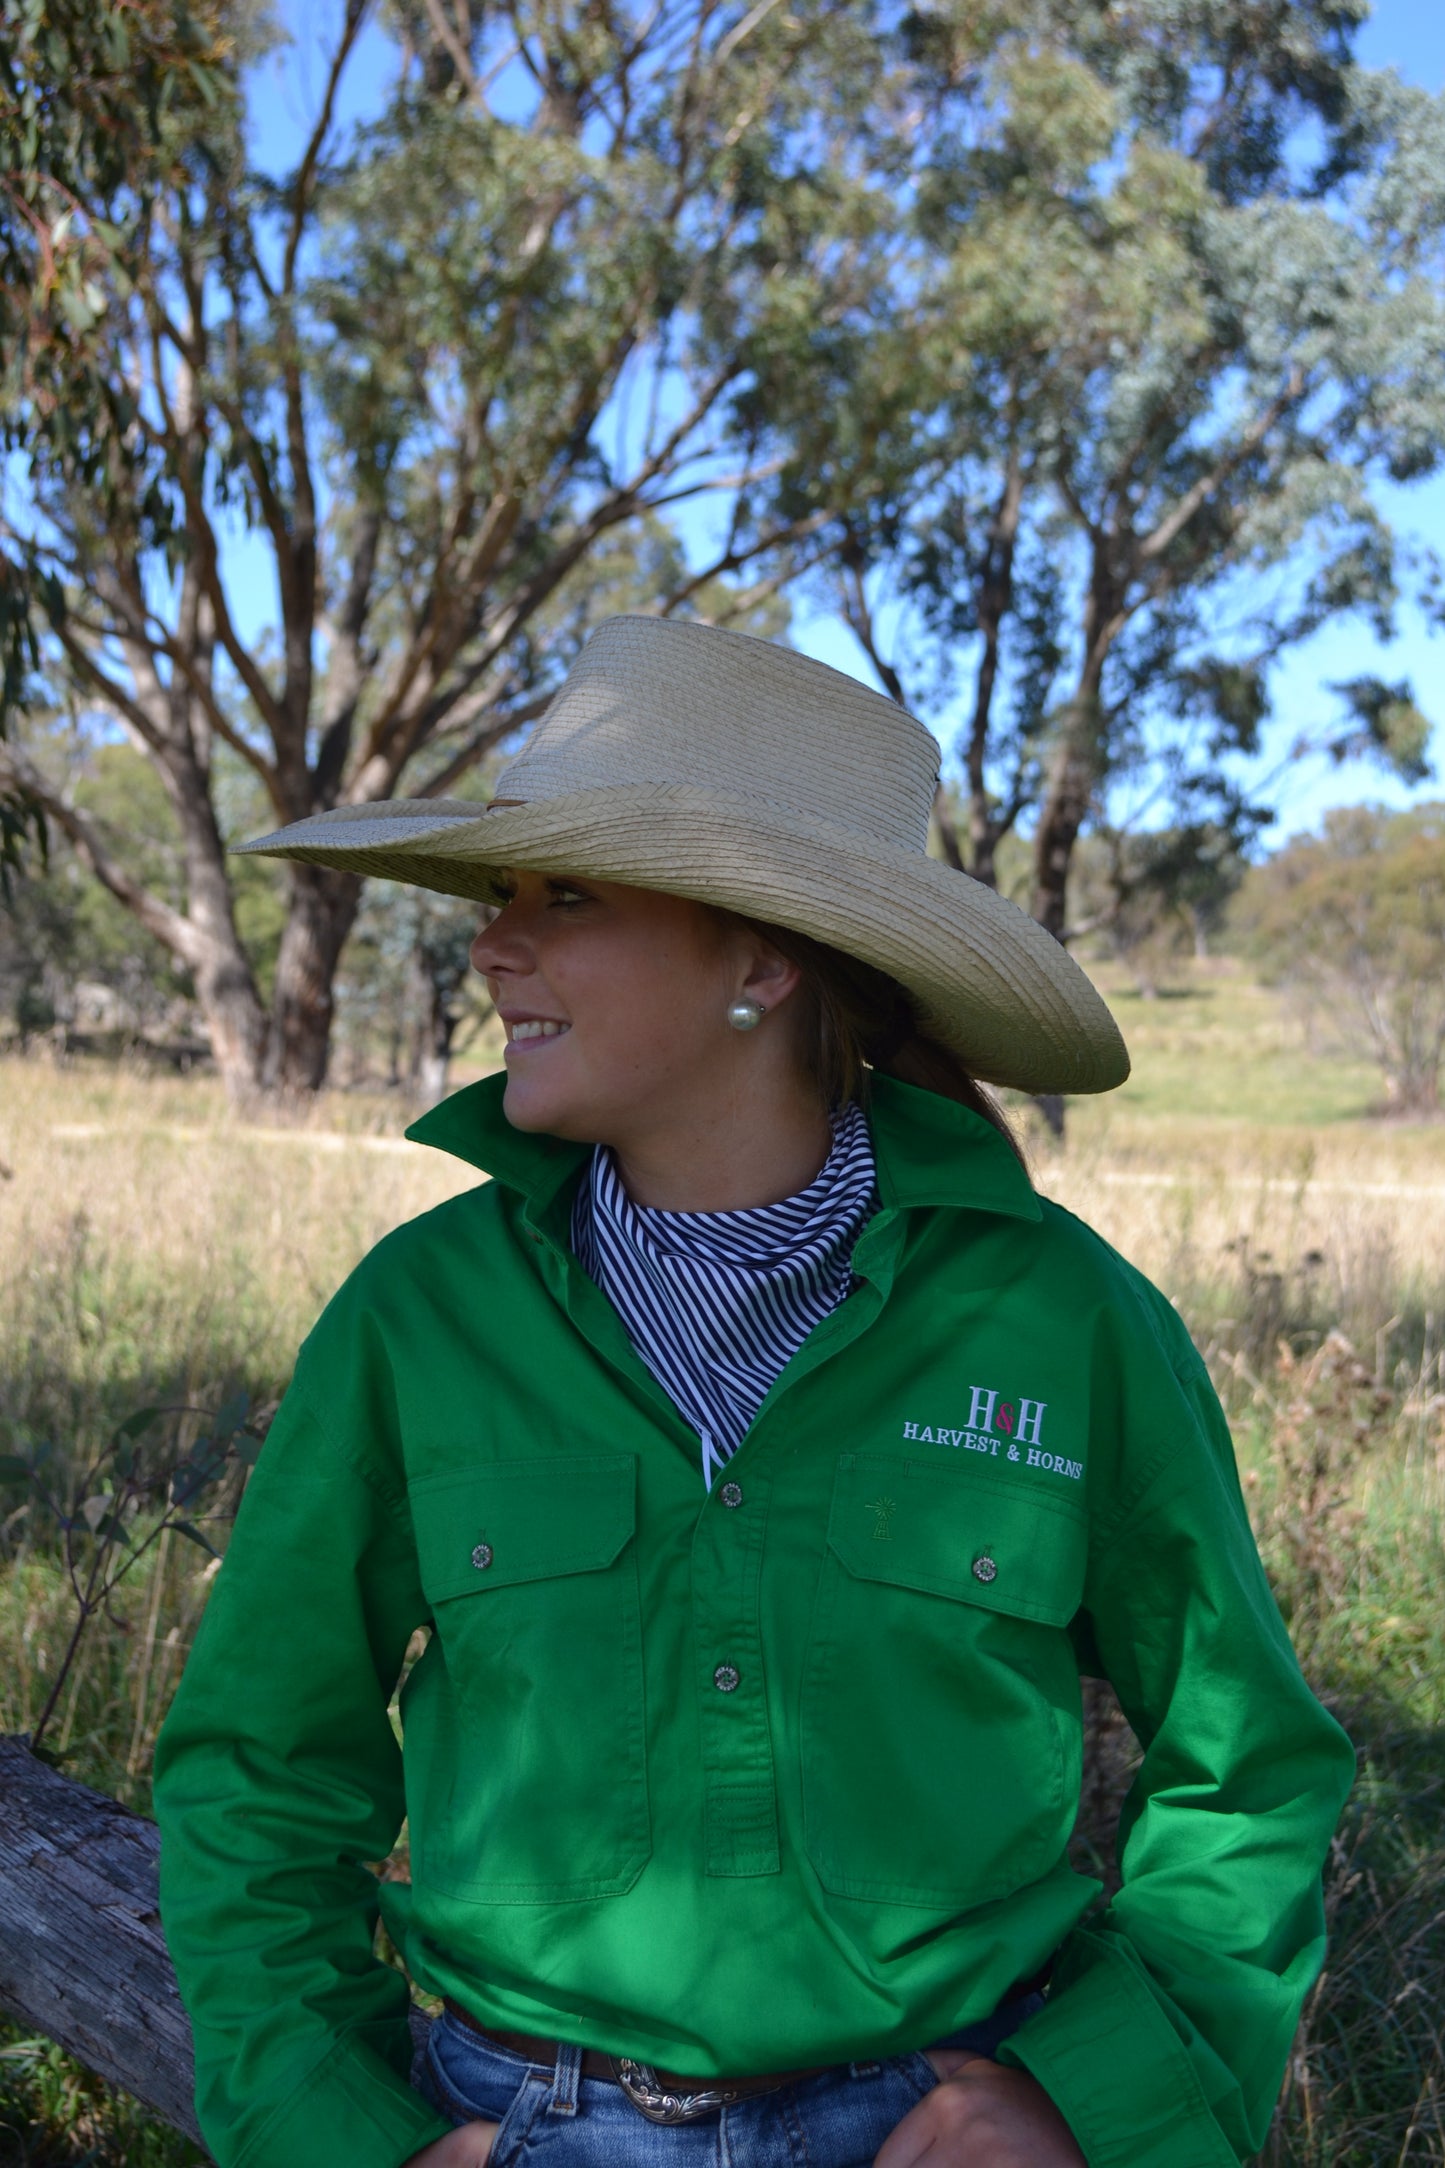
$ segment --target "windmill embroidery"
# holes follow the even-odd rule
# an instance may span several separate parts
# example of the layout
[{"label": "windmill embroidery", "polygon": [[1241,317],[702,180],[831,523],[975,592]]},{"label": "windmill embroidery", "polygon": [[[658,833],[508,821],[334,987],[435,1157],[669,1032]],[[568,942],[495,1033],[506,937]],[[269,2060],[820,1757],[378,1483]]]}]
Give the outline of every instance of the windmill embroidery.
[{"label": "windmill embroidery", "polygon": [[866,1504],[865,1509],[875,1515],[874,1540],[890,1539],[890,1521],[896,1510],[896,1503],[892,1498],[884,1497]]}]

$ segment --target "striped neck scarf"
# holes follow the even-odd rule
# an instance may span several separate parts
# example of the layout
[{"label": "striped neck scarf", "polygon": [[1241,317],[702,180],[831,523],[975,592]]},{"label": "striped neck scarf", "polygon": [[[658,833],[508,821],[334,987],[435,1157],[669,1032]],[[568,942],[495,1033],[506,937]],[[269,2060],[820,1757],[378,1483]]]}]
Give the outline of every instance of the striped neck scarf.
[{"label": "striped neck scarf", "polygon": [[584,1269],[613,1303],[641,1360],[701,1438],[704,1486],[739,1446],[770,1386],[811,1330],[842,1301],[854,1283],[850,1258],[856,1235],[876,1203],[876,1175],[868,1125],[860,1108],[851,1102],[833,1114],[833,1145],[824,1167],[806,1189],[771,1205],[724,1212],[678,1212],[638,1206],[626,1195],[611,1148],[597,1145],[573,1210],[572,1247]]}]

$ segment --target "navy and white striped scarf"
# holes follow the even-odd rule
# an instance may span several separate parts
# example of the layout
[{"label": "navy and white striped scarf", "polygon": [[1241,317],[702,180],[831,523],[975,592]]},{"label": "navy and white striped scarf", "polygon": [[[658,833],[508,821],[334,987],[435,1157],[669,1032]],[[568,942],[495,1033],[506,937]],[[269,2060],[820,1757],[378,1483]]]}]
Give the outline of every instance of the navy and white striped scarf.
[{"label": "navy and white striped scarf", "polygon": [[811,1330],[841,1302],[854,1284],[850,1261],[854,1240],[876,1202],[876,1174],[868,1126],[861,1109],[851,1102],[832,1116],[834,1140],[827,1162],[806,1189],[771,1205],[723,1212],[678,1212],[638,1206],[626,1195],[611,1148],[598,1145],[574,1203],[571,1244],[582,1266],[615,1305],[639,1357],[700,1436],[705,1487],[741,1442],[771,1384]]}]

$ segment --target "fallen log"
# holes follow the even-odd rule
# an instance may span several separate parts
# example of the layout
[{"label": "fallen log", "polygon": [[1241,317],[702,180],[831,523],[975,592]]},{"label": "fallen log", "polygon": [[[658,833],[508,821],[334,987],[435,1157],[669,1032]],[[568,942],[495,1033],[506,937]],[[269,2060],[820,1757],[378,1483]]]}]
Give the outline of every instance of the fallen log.
[{"label": "fallen log", "polygon": [[[151,1821],[57,1771],[30,1751],[29,1734],[0,1736],[0,2011],[58,2043],[93,2072],[128,2092],[168,2124],[204,2145],[193,2108],[193,2053],[189,2021],[180,2000],[158,1913],[159,1831]],[[419,2054],[430,2023],[424,2011],[412,2008],[413,2043]]]}]

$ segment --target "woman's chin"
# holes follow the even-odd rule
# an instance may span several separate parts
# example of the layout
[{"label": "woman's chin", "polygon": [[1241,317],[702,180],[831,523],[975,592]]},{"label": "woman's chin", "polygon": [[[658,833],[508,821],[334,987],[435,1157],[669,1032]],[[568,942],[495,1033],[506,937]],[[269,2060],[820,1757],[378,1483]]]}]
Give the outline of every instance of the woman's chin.
[{"label": "woman's chin", "polygon": [[585,1109],[578,1104],[577,1095],[558,1088],[551,1082],[509,1066],[502,1110],[509,1123],[521,1131],[545,1133],[577,1141],[592,1141],[585,1119]]},{"label": "woman's chin", "polygon": [[553,1095],[538,1091],[531,1081],[509,1070],[503,1100],[503,1112],[511,1125],[525,1131],[548,1131],[551,1127],[549,1102]]}]

